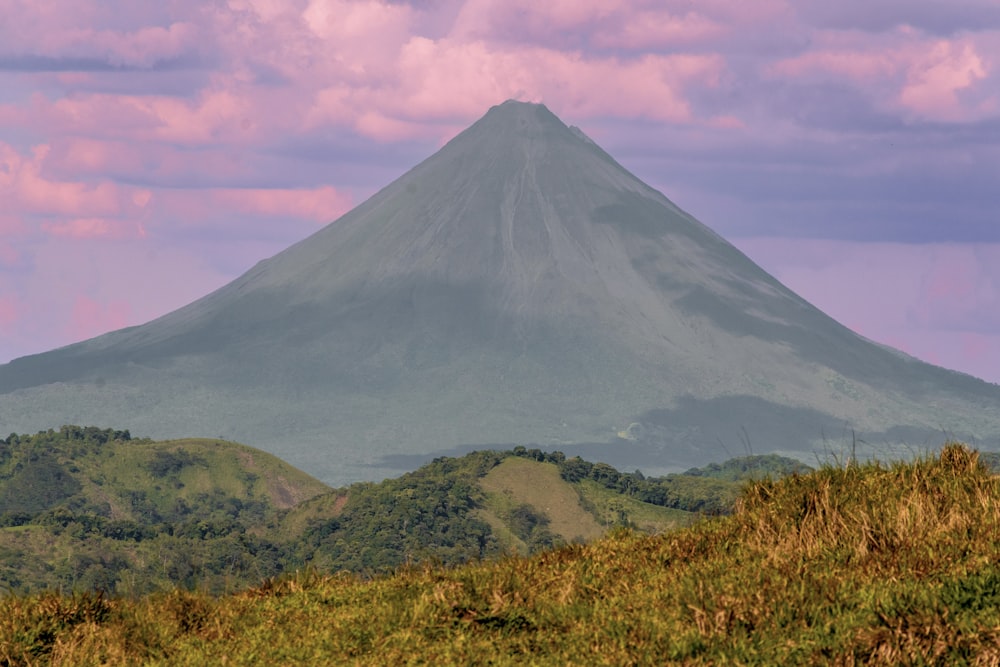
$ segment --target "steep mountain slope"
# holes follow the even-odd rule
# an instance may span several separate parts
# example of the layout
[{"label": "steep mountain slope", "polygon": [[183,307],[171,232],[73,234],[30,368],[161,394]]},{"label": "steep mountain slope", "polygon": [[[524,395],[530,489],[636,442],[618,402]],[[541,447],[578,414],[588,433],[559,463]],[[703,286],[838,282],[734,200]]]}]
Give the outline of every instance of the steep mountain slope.
[{"label": "steep mountain slope", "polygon": [[625,170],[580,131],[566,126],[543,106],[508,102],[492,110],[434,155],[339,220],[193,304],[144,325],[0,366],[0,429],[31,430],[69,422],[118,424],[155,437],[175,437],[183,433],[236,439],[268,450],[331,483],[383,477],[438,453],[505,443],[534,443],[608,461],[616,466],[660,472],[752,450],[802,452],[841,447],[853,432],[877,451],[941,441],[941,431],[990,447],[1000,439],[1000,387],[918,362],[862,339],[788,290],[713,232]]}]

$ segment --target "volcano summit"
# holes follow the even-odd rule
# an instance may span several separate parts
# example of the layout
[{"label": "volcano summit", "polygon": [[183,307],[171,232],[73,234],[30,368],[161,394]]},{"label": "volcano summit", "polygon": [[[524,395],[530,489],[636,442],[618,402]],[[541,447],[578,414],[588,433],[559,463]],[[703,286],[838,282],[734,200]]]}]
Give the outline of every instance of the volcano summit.
[{"label": "volcano summit", "polygon": [[566,126],[544,106],[510,101],[498,106],[436,153],[362,204],[315,234],[256,266],[227,286],[158,320],[0,366],[0,430],[25,432],[70,423],[112,426],[155,437],[220,436],[263,448],[333,484],[384,477],[439,453],[515,443],[579,453],[624,468],[657,472],[745,453],[841,451],[839,441],[854,434],[872,451],[938,446],[946,434],[993,448],[1000,439],[1000,387],[923,363],[852,333],[786,288],[716,234],[628,172],[578,129]]}]

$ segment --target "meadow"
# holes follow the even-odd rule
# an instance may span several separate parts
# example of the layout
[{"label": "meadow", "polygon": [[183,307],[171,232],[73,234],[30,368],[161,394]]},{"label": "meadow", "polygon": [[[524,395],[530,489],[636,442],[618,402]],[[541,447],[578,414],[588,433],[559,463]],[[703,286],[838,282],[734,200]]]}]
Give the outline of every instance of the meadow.
[{"label": "meadow", "polygon": [[368,579],[354,575],[321,576],[307,570],[268,580],[254,588],[224,596],[178,590],[130,599],[92,593],[7,596],[0,601],[0,665],[168,664],[494,664],[841,664],[1000,664],[1000,481],[968,447],[950,442],[936,455],[896,464],[846,462],[824,466],[813,472],[747,482],[731,515],[711,518],[656,536],[621,529],[588,545],[571,544],[526,557],[514,556],[451,567],[413,566]]}]

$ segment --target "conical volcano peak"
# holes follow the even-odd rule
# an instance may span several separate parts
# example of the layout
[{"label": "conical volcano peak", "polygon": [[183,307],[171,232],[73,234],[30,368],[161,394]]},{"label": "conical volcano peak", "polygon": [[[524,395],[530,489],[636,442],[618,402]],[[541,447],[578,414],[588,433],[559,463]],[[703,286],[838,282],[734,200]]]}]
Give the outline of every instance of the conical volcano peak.
[{"label": "conical volcano peak", "polygon": [[542,103],[524,102],[513,99],[508,99],[502,103],[491,107],[482,119],[501,119],[507,122],[515,122],[526,125],[541,123],[554,123],[560,126],[565,124]]},{"label": "conical volcano peak", "polygon": [[568,132],[568,127],[543,104],[518,101],[511,99],[493,107],[476,123],[468,129],[501,134],[510,137],[523,137],[537,139],[544,135],[556,135]]},{"label": "conical volcano peak", "polygon": [[[457,183],[466,192],[478,190],[483,183],[504,181],[509,184],[516,183],[538,185],[538,176],[548,180],[558,174],[565,176],[564,181],[580,181],[580,176],[589,171],[589,176],[608,185],[614,180],[620,188],[622,179],[633,181],[625,189],[641,189],[645,187],[580,130],[566,124],[543,104],[510,99],[493,107],[475,123],[456,136],[437,154],[420,166],[447,163],[449,169],[460,164],[461,172],[445,179]],[[544,197],[566,195],[566,183],[561,183]]]}]

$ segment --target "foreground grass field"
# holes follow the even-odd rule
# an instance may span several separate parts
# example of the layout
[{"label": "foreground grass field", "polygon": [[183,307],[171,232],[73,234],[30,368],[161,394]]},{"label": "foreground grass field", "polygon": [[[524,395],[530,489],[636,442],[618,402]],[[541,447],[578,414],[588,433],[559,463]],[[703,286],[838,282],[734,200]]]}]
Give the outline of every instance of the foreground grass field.
[{"label": "foreground grass field", "polygon": [[907,464],[830,466],[807,475],[754,483],[746,488],[735,514],[655,537],[621,531],[588,546],[573,545],[529,558],[515,558],[448,569],[413,569],[373,580],[303,575],[272,581],[244,593],[219,598],[181,591],[129,600],[90,595],[11,597],[0,600],[0,664],[507,664],[1000,664],[1000,480],[980,464],[977,453],[951,443],[938,456]]}]

